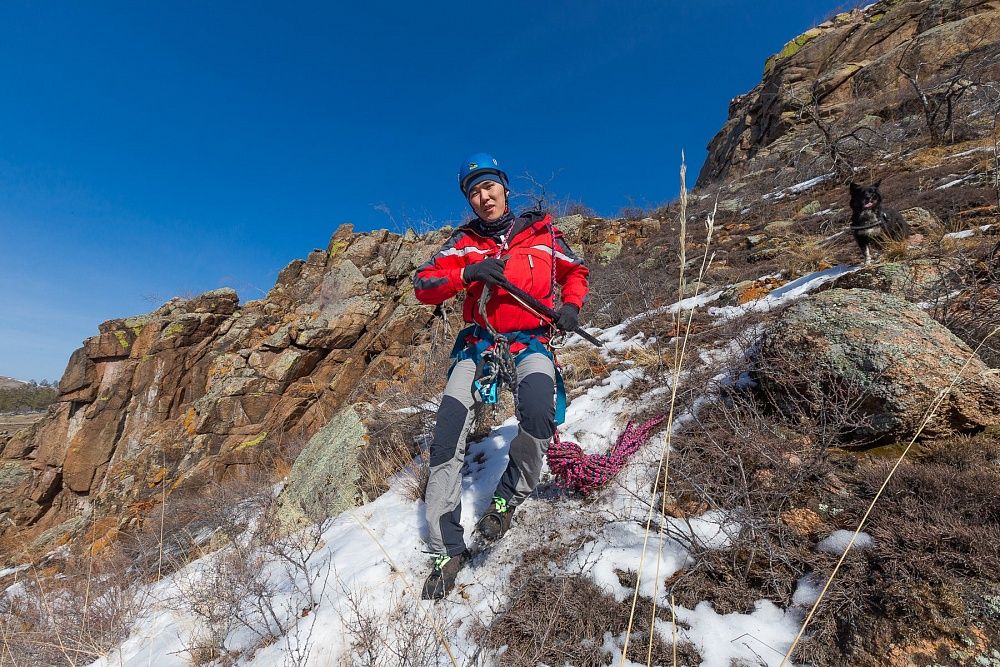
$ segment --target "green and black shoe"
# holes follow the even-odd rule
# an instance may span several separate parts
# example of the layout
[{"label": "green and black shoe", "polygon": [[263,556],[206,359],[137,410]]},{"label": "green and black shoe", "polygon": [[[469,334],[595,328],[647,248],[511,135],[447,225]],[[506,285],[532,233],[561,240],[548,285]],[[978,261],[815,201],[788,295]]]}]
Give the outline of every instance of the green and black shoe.
[{"label": "green and black shoe", "polygon": [[434,556],[433,567],[423,586],[422,598],[426,600],[437,600],[443,598],[453,589],[458,572],[468,560],[469,552],[465,551],[460,554],[450,557],[444,554]]},{"label": "green and black shoe", "polygon": [[502,537],[509,529],[516,506],[508,504],[507,499],[494,495],[491,509],[484,514],[477,524],[477,530],[486,542],[493,542]]}]

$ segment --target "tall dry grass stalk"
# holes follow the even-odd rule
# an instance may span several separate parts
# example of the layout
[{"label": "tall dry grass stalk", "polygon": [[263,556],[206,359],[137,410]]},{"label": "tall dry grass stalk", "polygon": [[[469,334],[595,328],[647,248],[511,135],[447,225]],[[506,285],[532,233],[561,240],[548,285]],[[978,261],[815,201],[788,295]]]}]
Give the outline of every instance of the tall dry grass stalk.
[{"label": "tall dry grass stalk", "polygon": [[[670,452],[678,389],[695,309],[694,304],[687,312],[687,321],[684,325],[684,311],[680,306],[675,314],[674,357],[671,378],[671,389],[666,426],[666,432],[649,501],[649,508],[644,529],[643,549],[641,555],[620,664],[624,667],[635,616],[643,567],[648,546],[657,492],[662,492],[660,514],[665,517]],[[683,302],[686,270],[687,211],[686,166],[682,150],[680,171],[679,228],[679,252],[680,266],[678,276],[678,303]],[[716,204],[706,221],[707,233],[704,253],[696,281],[696,291],[692,298],[697,300],[701,282],[711,263],[713,256],[710,252],[718,201],[716,197]],[[646,664],[651,666],[657,606],[656,584],[659,580],[660,559],[657,559],[649,633]],[[662,544],[664,528],[664,523],[661,519],[658,523],[658,538]],[[675,657],[677,647],[676,624],[673,620],[673,650]],[[664,484],[661,491],[659,482],[662,478]]]},{"label": "tall dry grass stalk", "polygon": [[917,430],[897,459],[868,506],[840,557],[803,622],[796,636],[778,667],[785,667],[794,652],[811,621],[861,532],[875,506],[908,453],[942,403],[959,381],[973,359],[977,357],[978,352],[989,339],[1000,331],[1000,326],[992,330],[969,355],[962,367],[946,388],[940,391],[929,407]]}]

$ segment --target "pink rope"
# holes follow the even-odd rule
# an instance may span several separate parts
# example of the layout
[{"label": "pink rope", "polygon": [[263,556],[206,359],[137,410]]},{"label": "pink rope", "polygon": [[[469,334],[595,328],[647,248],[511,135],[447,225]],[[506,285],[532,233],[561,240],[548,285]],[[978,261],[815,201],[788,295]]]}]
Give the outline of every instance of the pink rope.
[{"label": "pink rope", "polygon": [[648,440],[649,434],[665,417],[660,416],[649,419],[636,427],[630,422],[608,454],[585,454],[577,443],[560,440],[557,432],[547,452],[548,466],[557,479],[557,484],[564,489],[574,490],[586,495],[610,481],[624,466],[627,460]]}]

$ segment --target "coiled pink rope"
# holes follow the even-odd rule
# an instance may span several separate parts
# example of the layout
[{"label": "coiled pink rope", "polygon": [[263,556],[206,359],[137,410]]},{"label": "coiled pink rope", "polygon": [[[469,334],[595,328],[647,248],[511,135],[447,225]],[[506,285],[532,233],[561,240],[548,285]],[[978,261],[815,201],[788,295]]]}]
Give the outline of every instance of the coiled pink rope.
[{"label": "coiled pink rope", "polygon": [[577,443],[560,440],[557,432],[547,452],[548,466],[557,479],[557,484],[564,489],[574,490],[586,495],[610,481],[624,466],[627,460],[647,441],[649,434],[665,417],[660,416],[649,419],[636,427],[630,422],[608,454],[585,454]]}]

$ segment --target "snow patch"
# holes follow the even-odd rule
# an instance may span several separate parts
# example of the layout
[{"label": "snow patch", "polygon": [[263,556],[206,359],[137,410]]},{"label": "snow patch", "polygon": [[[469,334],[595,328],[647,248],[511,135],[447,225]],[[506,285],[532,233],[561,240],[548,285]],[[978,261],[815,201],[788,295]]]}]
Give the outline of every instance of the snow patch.
[{"label": "snow patch", "polygon": [[959,185],[973,177],[975,175],[971,175],[956,179],[948,182],[944,184],[937,187],[938,190],[947,189]]},{"label": "snow patch", "polygon": [[945,157],[945,159],[951,159],[971,155],[977,153],[984,152],[988,152],[992,153],[995,149],[992,147],[980,147],[971,149],[952,154]]},{"label": "snow patch", "polygon": [[[869,548],[873,545],[873,538],[868,534],[860,531],[855,539],[853,531],[843,530],[837,530],[819,543],[816,548],[820,551],[834,555],[841,555],[850,547],[862,550]],[[853,538],[853,545],[850,544]]]},{"label": "snow patch", "polygon": [[860,266],[838,265],[829,269],[808,274],[786,284],[774,290],[762,298],[741,305],[709,308],[709,314],[723,320],[730,320],[747,314],[751,312],[766,312],[786,303],[796,300],[823,285],[834,280],[840,276],[859,270]]},{"label": "snow patch", "polygon": [[969,229],[951,233],[945,234],[943,238],[954,239],[963,239],[973,237],[978,229],[979,232],[985,232],[991,228],[992,224],[987,224],[974,229]]},{"label": "snow patch", "polygon": [[783,189],[779,189],[770,193],[763,195],[762,199],[772,199],[779,200],[791,195],[796,195],[806,191],[834,177],[835,173],[828,173],[793,185]]},{"label": "snow patch", "polygon": [[761,600],[755,603],[754,611],[749,614],[718,614],[709,602],[701,602],[692,610],[676,607],[677,620],[690,626],[681,632],[681,638],[691,642],[701,655],[701,667],[728,667],[733,664],[764,665],[778,667],[798,632],[802,619],[801,613],[797,610],[783,610],[768,600]]}]

